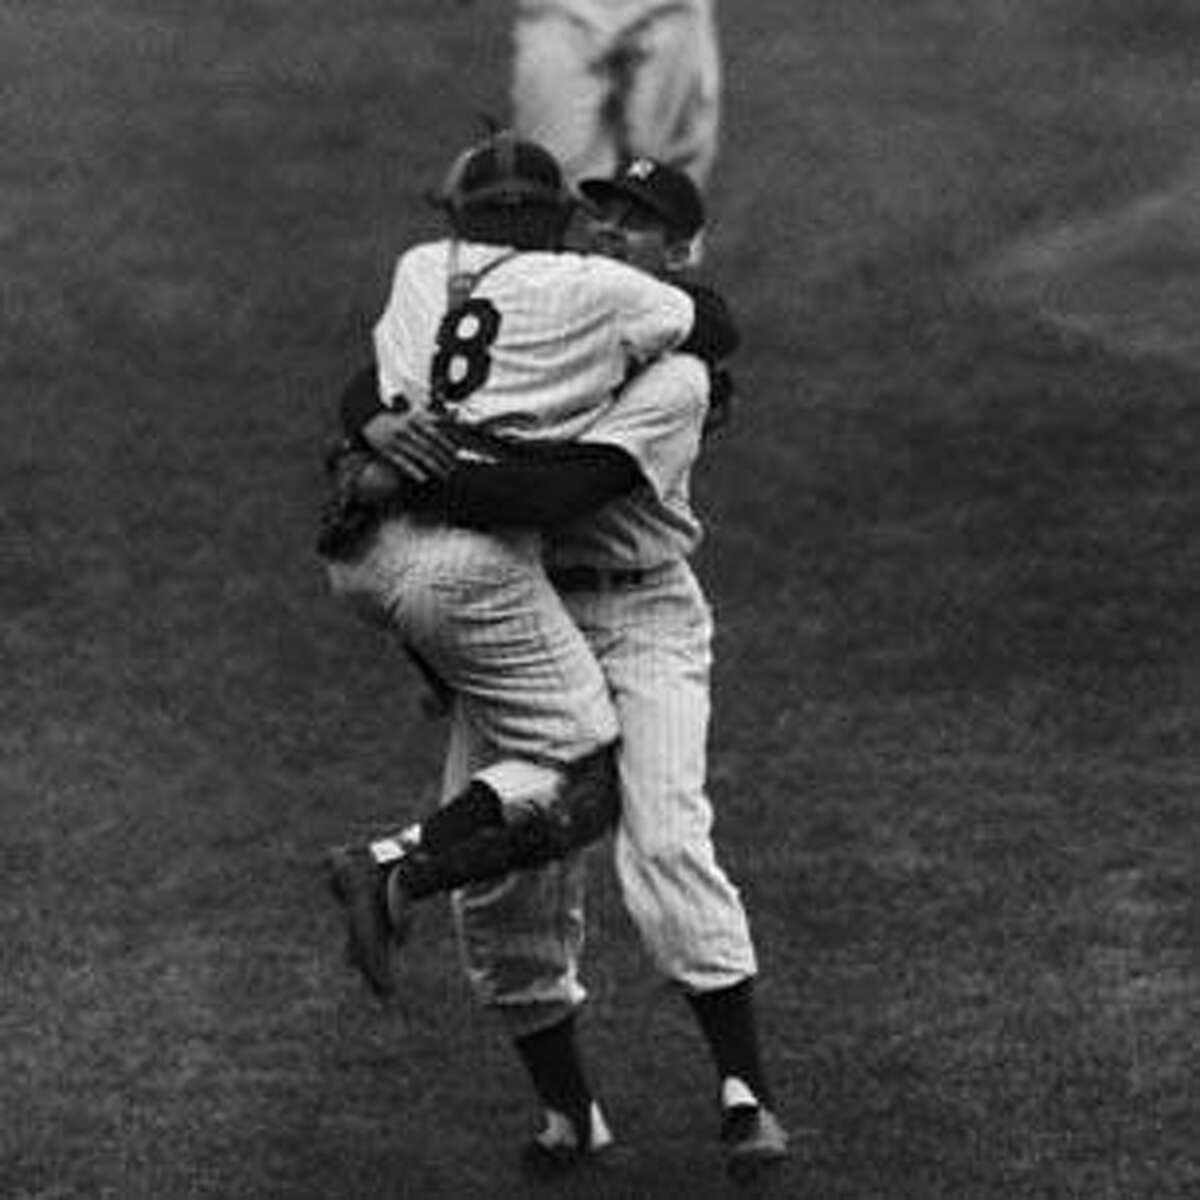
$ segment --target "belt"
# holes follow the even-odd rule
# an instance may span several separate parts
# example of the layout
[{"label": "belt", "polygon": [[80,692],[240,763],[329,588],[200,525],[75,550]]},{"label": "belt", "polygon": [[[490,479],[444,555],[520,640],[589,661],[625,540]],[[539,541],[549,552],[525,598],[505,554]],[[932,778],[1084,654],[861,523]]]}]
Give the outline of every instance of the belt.
[{"label": "belt", "polygon": [[574,565],[549,570],[549,577],[555,588],[565,592],[602,591],[639,586],[647,581],[653,573],[653,569],[619,568],[603,568],[584,565]]}]

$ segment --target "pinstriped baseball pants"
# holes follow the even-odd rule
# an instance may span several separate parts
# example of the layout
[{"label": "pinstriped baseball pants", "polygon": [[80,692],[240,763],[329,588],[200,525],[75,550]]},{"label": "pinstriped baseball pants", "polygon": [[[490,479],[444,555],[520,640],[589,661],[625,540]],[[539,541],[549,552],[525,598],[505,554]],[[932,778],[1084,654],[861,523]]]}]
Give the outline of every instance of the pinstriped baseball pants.
[{"label": "pinstriped baseball pants", "polygon": [[[713,811],[705,789],[712,629],[709,607],[689,566],[678,561],[639,586],[565,595],[566,604],[601,663],[622,726],[618,755],[623,807],[614,845],[614,860],[623,901],[656,968],[668,979],[696,992],[728,986],[756,973],[757,965],[746,914],[737,890],[717,861],[712,838]],[[467,972],[483,1003],[503,1013],[516,1036],[552,1023],[584,999],[579,963],[584,937],[584,863],[577,858],[533,872],[521,873],[455,894],[455,907]],[[455,788],[470,765],[487,756],[477,732],[461,720],[455,726],[447,767],[447,787]]]},{"label": "pinstriped baseball pants", "polygon": [[328,566],[332,591],[369,621],[396,631],[434,670],[457,695],[473,728],[503,755],[555,766],[567,764],[614,740],[617,721],[600,667],[545,576],[538,554],[538,539],[530,535],[497,536],[398,517],[384,522],[359,560]]},{"label": "pinstriped baseball pants", "polygon": [[[611,175],[624,157],[646,155],[686,170],[702,187],[710,175],[716,155],[720,115],[721,70],[715,18],[709,4],[666,6],[620,32],[599,30],[548,4],[519,12],[514,23],[512,97],[514,124],[520,135],[542,143],[558,157],[569,179]],[[624,58],[627,69],[612,71],[613,58]]]}]

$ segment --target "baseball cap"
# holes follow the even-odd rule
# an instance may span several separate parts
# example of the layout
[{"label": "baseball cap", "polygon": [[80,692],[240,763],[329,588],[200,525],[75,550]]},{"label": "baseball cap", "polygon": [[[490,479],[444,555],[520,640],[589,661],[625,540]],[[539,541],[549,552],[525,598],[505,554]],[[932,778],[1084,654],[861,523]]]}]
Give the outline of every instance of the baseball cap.
[{"label": "baseball cap", "polygon": [[560,167],[553,155],[539,143],[517,138],[510,130],[500,130],[462,153],[452,165],[440,192],[435,199],[452,208],[492,205],[515,206],[527,203],[563,204],[567,195]]},{"label": "baseball cap", "polygon": [[580,182],[579,189],[586,199],[599,203],[626,198],[654,212],[666,225],[671,233],[683,238],[692,238],[705,223],[704,204],[698,188],[688,174],[680,169],[649,158],[641,157],[628,162],[614,177],[586,179]]}]

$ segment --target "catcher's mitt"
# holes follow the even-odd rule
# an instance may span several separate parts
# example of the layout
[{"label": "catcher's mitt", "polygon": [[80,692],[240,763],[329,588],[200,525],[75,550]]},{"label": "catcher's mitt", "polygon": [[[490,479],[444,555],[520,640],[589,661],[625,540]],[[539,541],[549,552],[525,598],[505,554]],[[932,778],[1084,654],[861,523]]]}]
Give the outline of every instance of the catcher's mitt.
[{"label": "catcher's mitt", "polygon": [[320,556],[331,561],[344,561],[354,558],[363,548],[369,536],[381,519],[402,504],[405,492],[404,481],[398,470],[362,444],[346,439],[335,444],[326,455],[325,462],[328,490],[320,511],[316,548]]}]

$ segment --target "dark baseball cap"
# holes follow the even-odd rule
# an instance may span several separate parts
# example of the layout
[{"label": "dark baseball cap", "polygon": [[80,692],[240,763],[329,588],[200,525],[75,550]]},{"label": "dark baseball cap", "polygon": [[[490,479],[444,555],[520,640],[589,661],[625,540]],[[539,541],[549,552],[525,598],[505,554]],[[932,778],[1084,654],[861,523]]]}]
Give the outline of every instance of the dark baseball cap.
[{"label": "dark baseball cap", "polygon": [[500,206],[517,206],[531,203],[564,204],[568,196],[559,164],[552,154],[540,144],[516,137],[511,130],[499,130],[459,155],[451,167],[440,191],[432,197],[434,203],[458,210],[471,207]]},{"label": "dark baseball cap", "polygon": [[598,204],[623,199],[639,204],[660,218],[674,236],[692,238],[705,223],[704,203],[698,188],[689,175],[681,169],[641,156],[629,162],[614,177],[585,179],[580,182],[579,189],[585,198]]}]

